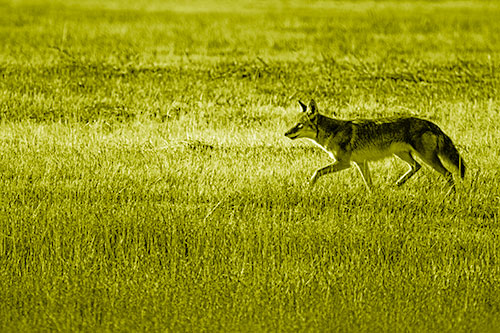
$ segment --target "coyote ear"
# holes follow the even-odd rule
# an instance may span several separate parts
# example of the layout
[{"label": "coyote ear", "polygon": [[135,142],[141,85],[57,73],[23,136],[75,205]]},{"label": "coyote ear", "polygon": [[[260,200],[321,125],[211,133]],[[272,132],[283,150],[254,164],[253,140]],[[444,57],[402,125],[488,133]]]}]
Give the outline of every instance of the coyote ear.
[{"label": "coyote ear", "polygon": [[311,99],[311,101],[309,103],[309,109],[310,109],[312,114],[316,113],[317,111],[318,113],[318,108],[315,101],[313,100],[315,99]]},{"label": "coyote ear", "polygon": [[314,99],[311,99],[309,106],[310,112],[310,113],[314,115],[315,114],[318,112],[316,102],[315,103]]},{"label": "coyote ear", "polygon": [[299,100],[298,102],[302,108],[303,112],[306,112],[307,111],[307,107],[304,103]]}]

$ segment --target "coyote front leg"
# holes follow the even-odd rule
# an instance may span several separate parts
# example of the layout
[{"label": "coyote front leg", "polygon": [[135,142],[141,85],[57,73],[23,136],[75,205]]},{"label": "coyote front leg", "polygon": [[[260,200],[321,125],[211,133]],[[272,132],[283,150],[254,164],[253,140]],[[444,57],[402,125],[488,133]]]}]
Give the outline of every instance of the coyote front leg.
[{"label": "coyote front leg", "polygon": [[371,192],[372,190],[372,180],[368,165],[368,163],[366,160],[360,163],[355,163],[363,179],[365,185],[368,191]]},{"label": "coyote front leg", "polygon": [[397,156],[402,160],[406,162],[410,167],[410,169],[403,175],[397,180],[396,184],[397,186],[401,186],[421,168],[421,165],[412,157],[411,153],[407,152],[402,152],[394,154]]},{"label": "coyote front leg", "polygon": [[340,171],[350,167],[350,164],[343,161],[338,160],[333,163],[317,170],[314,173],[312,177],[310,182],[310,186],[314,185],[318,179],[320,177],[326,174]]}]

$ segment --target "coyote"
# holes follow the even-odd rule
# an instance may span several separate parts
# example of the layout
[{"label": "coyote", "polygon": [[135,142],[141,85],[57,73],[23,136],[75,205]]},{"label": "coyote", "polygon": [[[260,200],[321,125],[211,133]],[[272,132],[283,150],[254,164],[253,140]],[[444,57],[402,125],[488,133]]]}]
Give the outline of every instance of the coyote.
[{"label": "coyote", "polygon": [[305,104],[299,101],[303,111],[296,125],[289,130],[284,135],[291,139],[304,138],[310,139],[328,153],[334,162],[314,172],[310,183],[312,187],[322,175],[343,170],[349,168],[352,160],[357,167],[368,190],[371,191],[372,181],[367,162],[389,157],[394,154],[409,165],[409,170],[397,180],[396,185],[401,186],[422,167],[413,157],[416,156],[443,175],[453,190],[455,186],[452,173],[443,166],[442,160],[453,166],[454,171],[458,172],[463,180],[465,173],[465,167],[464,162],[451,140],[437,125],[429,121],[413,117],[397,117],[393,118],[342,120],[327,117],[319,113],[315,101],[311,100],[308,108]]}]

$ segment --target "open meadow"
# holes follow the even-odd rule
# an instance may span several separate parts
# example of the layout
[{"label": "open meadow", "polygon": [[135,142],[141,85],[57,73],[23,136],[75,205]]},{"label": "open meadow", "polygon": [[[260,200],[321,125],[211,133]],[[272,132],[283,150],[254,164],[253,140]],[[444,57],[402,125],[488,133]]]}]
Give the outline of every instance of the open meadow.
[{"label": "open meadow", "polygon": [[[72,0],[68,1],[0,0],[0,332],[60,331],[207,331],[500,332],[500,3],[484,1],[437,2],[251,1]],[[467,164],[467,176],[448,197],[445,179],[426,166],[400,189],[394,183],[408,166],[394,158],[371,164],[375,190],[369,195],[355,167],[320,179],[312,189],[307,184],[314,170],[329,163],[328,155],[306,140],[292,141],[283,136],[301,110],[297,100],[315,99],[322,113],[344,119],[412,115],[434,121],[451,137]]]}]

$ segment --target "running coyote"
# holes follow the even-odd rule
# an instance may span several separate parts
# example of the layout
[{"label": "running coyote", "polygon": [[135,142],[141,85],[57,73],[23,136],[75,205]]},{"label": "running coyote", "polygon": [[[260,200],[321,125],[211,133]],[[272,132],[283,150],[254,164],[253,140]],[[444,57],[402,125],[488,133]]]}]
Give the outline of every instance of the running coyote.
[{"label": "running coyote", "polygon": [[284,135],[291,139],[304,138],[310,139],[328,153],[335,162],[315,171],[311,179],[311,186],[323,175],[343,170],[350,167],[352,161],[357,167],[361,174],[365,184],[369,191],[371,190],[372,182],[367,162],[389,157],[394,154],[407,163],[410,168],[396,183],[399,187],[403,184],[422,167],[413,157],[416,156],[444,176],[454,190],[454,183],[452,173],[443,166],[442,161],[448,162],[463,180],[465,173],[465,167],[464,162],[451,140],[437,125],[429,121],[413,117],[397,117],[393,118],[342,120],[327,117],[319,113],[315,101],[311,100],[309,108],[303,103],[299,101],[303,111],[296,125],[289,130]]}]

